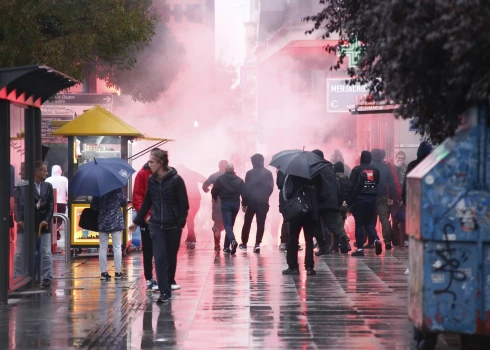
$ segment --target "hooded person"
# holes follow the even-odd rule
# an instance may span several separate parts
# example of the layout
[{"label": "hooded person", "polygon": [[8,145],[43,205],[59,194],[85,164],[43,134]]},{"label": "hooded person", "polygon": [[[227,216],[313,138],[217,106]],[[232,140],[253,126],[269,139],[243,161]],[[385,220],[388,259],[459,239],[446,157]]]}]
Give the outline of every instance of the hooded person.
[{"label": "hooded person", "polygon": [[[315,236],[319,245],[319,250],[314,254],[318,256],[331,253],[331,238],[330,231],[334,236],[335,240],[338,240],[341,252],[345,254],[348,253],[348,241],[345,231],[339,226],[340,218],[339,208],[343,203],[340,183],[335,174],[332,163],[326,161],[328,165],[320,170],[316,185],[318,193],[320,216],[321,219]],[[324,160],[323,152],[320,150],[314,150],[313,153]]]},{"label": "hooded person", "polygon": [[338,162],[342,162],[340,163],[344,164],[344,173],[348,176],[350,176],[352,171],[350,167],[346,164],[345,163],[344,158],[340,150],[339,149],[335,149],[330,159],[331,163],[334,164]]},{"label": "hooded person", "polygon": [[383,150],[378,149],[371,150],[372,160],[371,164],[379,170],[380,176],[378,185],[376,187],[377,191],[376,208],[376,212],[381,223],[383,236],[385,244],[385,248],[388,250],[392,249],[393,233],[389,219],[390,215],[390,206],[392,202],[398,203],[400,200],[401,191],[397,180],[390,167],[384,161],[384,154]]},{"label": "hooded person", "polygon": [[269,199],[272,194],[274,186],[274,181],[272,173],[264,167],[264,157],[260,154],[256,154],[251,157],[253,168],[247,172],[245,177],[243,199],[242,204],[245,215],[241,236],[242,242],[239,246],[241,250],[246,251],[253,219],[256,215],[257,228],[255,244],[253,252],[260,253],[260,245],[262,241],[265,229],[265,223],[269,209]]},{"label": "hooded person", "polygon": [[347,205],[352,207],[352,211],[355,221],[355,227],[356,243],[358,250],[352,253],[352,256],[364,256],[363,246],[364,242],[364,234],[363,229],[365,229],[369,237],[375,242],[376,255],[380,255],[382,251],[382,245],[380,241],[375,228],[376,216],[376,210],[377,186],[380,180],[380,173],[378,169],[371,164],[371,153],[368,151],[361,152],[360,165],[355,167],[352,171],[350,178],[351,182],[354,186],[353,192],[348,201]]},{"label": "hooded person", "polygon": [[[51,176],[46,179],[46,182],[50,183],[57,192],[57,198],[56,205],[57,213],[65,214],[67,206],[68,198],[68,179],[62,175],[62,168],[58,165],[54,165],[51,172]],[[61,219],[57,219],[58,239],[60,239],[59,229],[62,223]]]},{"label": "hooded person", "polygon": [[[212,219],[214,223],[212,229],[214,238],[215,246],[214,250],[218,252],[220,249],[221,233],[224,229],[221,210],[221,202],[219,198],[212,201]],[[210,191],[209,187],[214,185],[216,181],[219,177],[225,173],[228,161],[224,160],[221,160],[218,165],[218,172],[212,174],[208,178],[202,185],[202,189],[206,194]],[[224,245],[224,249],[228,248],[230,244],[226,235],[225,235]]]},{"label": "hooded person", "polygon": [[409,163],[406,170],[405,177],[404,181],[403,182],[402,199],[404,204],[406,204],[406,196],[407,178],[409,173],[416,167],[431,153],[433,148],[431,144],[427,141],[423,141],[419,146],[417,153],[417,159]]}]

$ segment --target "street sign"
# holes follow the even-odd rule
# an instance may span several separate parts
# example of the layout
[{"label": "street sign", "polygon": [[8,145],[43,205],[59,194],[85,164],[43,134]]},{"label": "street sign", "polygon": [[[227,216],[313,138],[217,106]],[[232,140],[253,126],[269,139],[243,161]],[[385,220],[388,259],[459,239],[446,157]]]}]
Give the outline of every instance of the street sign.
[{"label": "street sign", "polygon": [[113,105],[113,95],[111,94],[80,93],[59,93],[52,98],[45,102],[45,104],[61,104],[84,105],[92,105],[90,106],[99,105],[103,106],[106,105]]},{"label": "street sign", "polygon": [[[57,128],[48,128],[48,124],[51,120],[72,120],[83,113],[96,105],[99,105],[112,113],[113,105],[113,94],[79,93],[60,93],[44,103],[41,107],[43,131],[43,137],[42,135],[43,144],[56,143],[67,143],[66,138],[53,137],[51,134]],[[51,119],[55,117],[61,119]],[[66,119],[68,115],[70,118]]]},{"label": "street sign", "polygon": [[369,94],[369,88],[365,85],[349,85],[345,83],[346,79],[327,79],[327,112],[334,113],[342,113],[349,112],[349,107],[361,103]]},{"label": "street sign", "polygon": [[74,119],[74,114],[68,115],[42,115],[41,122],[41,135],[43,144],[67,144],[68,142],[66,137],[52,136],[52,132],[58,128],[52,128],[50,125],[51,121],[70,121]]}]

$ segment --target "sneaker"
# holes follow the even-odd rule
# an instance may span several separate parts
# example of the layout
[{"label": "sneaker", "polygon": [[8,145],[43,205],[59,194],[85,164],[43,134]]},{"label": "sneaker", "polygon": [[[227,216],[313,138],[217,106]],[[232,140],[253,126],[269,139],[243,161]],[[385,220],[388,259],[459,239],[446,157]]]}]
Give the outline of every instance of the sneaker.
[{"label": "sneaker", "polygon": [[100,280],[103,281],[109,281],[111,278],[111,276],[106,272],[102,273],[101,274]]},{"label": "sneaker", "polygon": [[408,267],[404,273],[405,275],[409,275],[409,269]]},{"label": "sneaker", "polygon": [[127,276],[121,272],[119,273],[116,272],[115,275],[115,280],[118,280],[127,279]]},{"label": "sneaker", "polygon": [[382,245],[380,241],[378,240],[376,240],[375,243],[375,249],[376,255],[380,255],[382,252]]},{"label": "sneaker", "polygon": [[149,279],[151,280],[147,280],[146,283],[147,291],[151,291],[155,290],[154,288],[156,285],[156,289],[158,289],[158,285],[156,281],[153,279]]},{"label": "sneaker", "polygon": [[279,246],[279,250],[281,250],[285,251],[287,248],[287,247],[286,243],[281,243]]},{"label": "sneaker", "polygon": [[254,253],[260,253],[260,245],[258,244],[256,244],[253,250]]},{"label": "sneaker", "polygon": [[404,243],[404,247],[409,247],[409,241],[405,241]]},{"label": "sneaker", "polygon": [[190,249],[195,249],[195,247],[196,243],[194,242],[186,242],[187,248]]},{"label": "sneaker", "polygon": [[297,268],[289,268],[287,269],[282,271],[282,274],[285,275],[299,275],[300,273],[299,269]]},{"label": "sneaker", "polygon": [[51,285],[51,281],[49,279],[45,279],[42,284],[42,287],[45,288],[49,288]]},{"label": "sneaker", "polygon": [[240,250],[245,251],[247,251],[247,245],[243,243],[242,242],[239,246]]},{"label": "sneaker", "polygon": [[386,243],[385,246],[385,250],[391,250],[392,249],[392,245],[390,243]]},{"label": "sneaker", "polygon": [[236,249],[237,251],[238,244],[236,240],[234,240],[231,244],[231,254],[236,254]]},{"label": "sneaker", "polygon": [[157,302],[157,303],[162,304],[167,303],[171,298],[171,292],[169,291],[163,293],[160,293],[159,299],[158,297]]},{"label": "sneaker", "polygon": [[313,238],[313,248],[315,249],[319,247],[319,245],[315,238]]},{"label": "sneaker", "polygon": [[320,256],[327,255],[331,254],[331,248],[328,246],[323,246],[325,247],[320,247],[318,251],[316,253],[315,251],[315,256]]},{"label": "sneaker", "polygon": [[339,244],[340,252],[343,254],[347,254],[348,252],[348,248],[347,237],[345,236],[340,236],[339,239]]},{"label": "sneaker", "polygon": [[364,255],[364,253],[362,249],[358,249],[358,250],[352,253],[351,256],[353,256],[358,257],[356,256],[363,257]]},{"label": "sneaker", "polygon": [[223,252],[227,253],[231,253],[231,252],[230,248],[225,248],[224,247]]},{"label": "sneaker", "polygon": [[317,274],[315,270],[314,269],[310,267],[311,268],[307,268],[306,271],[307,275],[315,275]]},{"label": "sneaker", "polygon": [[177,284],[171,284],[171,289],[172,291],[176,290],[180,290],[181,288],[181,286]]}]

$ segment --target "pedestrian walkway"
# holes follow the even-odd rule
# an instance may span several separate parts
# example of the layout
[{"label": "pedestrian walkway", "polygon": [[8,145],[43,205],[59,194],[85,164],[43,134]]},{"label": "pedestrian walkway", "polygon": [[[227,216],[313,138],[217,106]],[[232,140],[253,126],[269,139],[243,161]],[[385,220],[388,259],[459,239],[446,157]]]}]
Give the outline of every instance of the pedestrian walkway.
[{"label": "pedestrian walkway", "polygon": [[[407,316],[408,278],[404,274],[408,258],[407,249],[397,249],[376,257],[373,251],[367,250],[364,259],[337,254],[317,258],[317,276],[282,276],[281,271],[286,267],[284,254],[275,247],[263,247],[261,254],[239,252],[234,256],[214,253],[212,244],[203,244],[192,250],[180,249],[176,281],[182,286],[182,290],[174,292],[170,303],[161,306],[155,303],[157,295],[147,294],[142,276],[142,256],[134,252],[123,260],[128,277],[127,281],[100,282],[97,259],[82,257],[73,260],[66,268],[62,256],[56,255],[53,285],[49,290],[32,290],[14,293],[7,311],[0,314],[0,347],[7,349],[31,349],[35,348],[56,349],[84,348],[101,349],[228,349],[406,349],[410,348],[412,332]],[[439,341],[438,349],[458,349],[457,344],[445,338]],[[111,261],[109,272],[114,275]]]}]

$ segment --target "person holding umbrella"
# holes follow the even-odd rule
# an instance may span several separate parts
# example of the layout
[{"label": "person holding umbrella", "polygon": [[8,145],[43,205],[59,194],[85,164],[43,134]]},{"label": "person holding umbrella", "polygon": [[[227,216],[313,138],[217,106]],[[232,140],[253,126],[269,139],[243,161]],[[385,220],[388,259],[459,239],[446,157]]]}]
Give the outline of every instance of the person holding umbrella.
[{"label": "person holding umbrella", "polygon": [[115,274],[115,279],[119,280],[127,277],[121,272],[122,255],[121,242],[121,233],[125,228],[125,224],[121,208],[125,208],[127,204],[127,198],[123,188],[121,188],[114,190],[99,197],[96,196],[92,198],[90,208],[98,213],[99,249],[99,264],[101,272],[100,280],[104,281],[108,281],[112,278],[107,271],[107,254],[109,239],[109,234],[112,239],[112,246],[114,254]]},{"label": "person holding umbrella", "polygon": [[171,289],[175,290],[180,288],[175,281],[177,258],[183,228],[185,227],[189,208],[189,204],[186,187],[184,182],[175,169],[168,166],[168,153],[160,149],[153,149],[150,154],[149,166],[152,173],[148,181],[148,187],[142,207],[129,229],[134,232],[137,225],[142,226],[151,207],[151,214],[148,220],[152,242],[158,285],[160,293],[157,303],[166,303],[171,297]]},{"label": "person holding umbrella", "polygon": [[315,186],[321,181],[319,174],[322,169],[328,166],[327,162],[313,153],[299,150],[289,150],[278,153],[273,157],[270,165],[277,168],[286,175],[282,191],[284,201],[281,210],[285,221],[289,222],[289,231],[287,247],[287,259],[288,269],[281,271],[285,275],[300,275],[298,260],[299,235],[303,228],[306,246],[305,257],[305,266],[307,275],[317,275],[314,269],[313,238],[317,225],[319,225],[319,199],[317,193],[319,189]]}]

